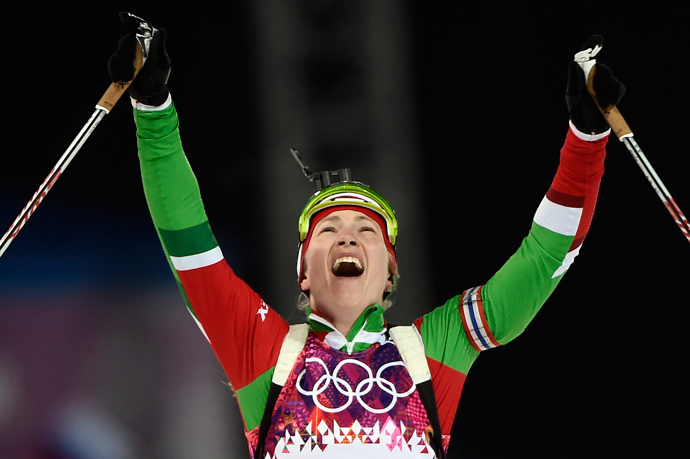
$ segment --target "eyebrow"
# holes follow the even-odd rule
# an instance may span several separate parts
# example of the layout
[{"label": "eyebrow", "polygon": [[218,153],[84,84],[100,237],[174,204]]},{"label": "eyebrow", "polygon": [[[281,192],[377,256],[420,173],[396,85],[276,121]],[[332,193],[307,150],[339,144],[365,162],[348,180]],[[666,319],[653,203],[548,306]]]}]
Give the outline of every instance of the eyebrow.
[{"label": "eyebrow", "polygon": [[[337,215],[329,215],[331,216],[324,217],[319,223],[319,224],[323,222],[338,221],[342,221],[342,219]],[[363,220],[366,220],[371,222],[376,223],[375,220],[368,216],[363,214],[362,214],[355,217],[355,222],[359,222]]]}]

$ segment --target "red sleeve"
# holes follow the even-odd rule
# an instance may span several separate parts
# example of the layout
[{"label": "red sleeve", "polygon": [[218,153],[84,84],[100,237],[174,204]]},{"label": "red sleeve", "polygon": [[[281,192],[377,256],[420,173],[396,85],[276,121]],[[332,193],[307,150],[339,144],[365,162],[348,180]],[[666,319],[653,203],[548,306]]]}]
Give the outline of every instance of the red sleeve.
[{"label": "red sleeve", "polygon": [[567,198],[583,199],[585,201],[581,204],[583,211],[579,226],[572,245],[571,250],[581,245],[590,227],[596,204],[597,196],[604,171],[605,149],[608,139],[608,134],[594,140],[586,140],[582,134],[576,133],[571,126],[567,133],[565,142],[561,150],[560,163],[550,189],[546,195],[554,202],[567,204]]},{"label": "red sleeve", "polygon": [[201,268],[178,272],[182,285],[196,316],[198,322],[235,390],[242,388],[275,365],[283,339],[290,326],[252,290],[244,281],[238,278],[224,259],[209,266]]}]

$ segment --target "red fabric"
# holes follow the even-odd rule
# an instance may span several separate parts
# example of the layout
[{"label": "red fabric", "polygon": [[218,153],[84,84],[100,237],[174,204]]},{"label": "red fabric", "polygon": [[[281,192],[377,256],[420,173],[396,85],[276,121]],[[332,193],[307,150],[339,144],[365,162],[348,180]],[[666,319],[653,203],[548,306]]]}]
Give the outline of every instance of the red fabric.
[{"label": "red fabric", "polygon": [[[582,242],[590,227],[594,212],[601,180],[604,172],[605,148],[609,137],[590,142],[578,138],[573,131],[569,129],[560,156],[560,163],[547,197],[557,203],[574,207],[583,207],[583,214],[574,240],[571,249],[578,247]],[[569,203],[567,199],[580,199],[582,204]]]},{"label": "red fabric", "polygon": [[438,409],[439,421],[443,435],[450,435],[459,404],[462,391],[466,379],[466,375],[427,356],[427,360],[432,377],[432,382]]},{"label": "red fabric", "polygon": [[263,301],[260,296],[235,274],[228,264],[224,260],[207,267],[185,271],[177,271],[187,296],[194,309],[194,313],[203,328],[212,348],[235,390],[242,388],[276,364],[283,339],[289,328],[288,323]]}]

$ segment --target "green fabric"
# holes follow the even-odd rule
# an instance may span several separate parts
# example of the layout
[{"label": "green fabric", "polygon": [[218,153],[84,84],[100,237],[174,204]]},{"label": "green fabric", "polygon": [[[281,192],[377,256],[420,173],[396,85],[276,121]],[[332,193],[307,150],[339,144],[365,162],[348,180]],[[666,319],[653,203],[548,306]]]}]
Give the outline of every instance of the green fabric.
[{"label": "green fabric", "polygon": [[[375,333],[383,331],[385,326],[384,314],[385,310],[380,304],[375,304],[366,308],[354,323],[346,338],[348,342],[353,343],[352,352],[360,352],[370,347],[373,343],[361,342],[356,341],[357,335],[360,331]],[[306,309],[308,323],[311,330],[318,332],[323,332],[328,333],[336,331],[334,327],[327,325],[322,322],[313,319],[311,307]],[[343,346],[340,350],[347,353],[347,346]]]},{"label": "green fabric", "polygon": [[350,341],[354,340],[357,334],[362,330],[373,333],[383,331],[385,323],[383,316],[385,309],[381,306],[377,304],[374,304],[365,309],[358,319],[356,320],[346,338]]},{"label": "green fabric", "polygon": [[[200,195],[198,184],[185,155],[181,143],[178,118],[173,104],[165,109],[158,111],[146,111],[134,110],[134,117],[137,128],[137,137],[144,191],[156,227],[163,230],[178,230],[192,227],[205,223],[207,219]],[[176,186],[169,186],[172,182]]]},{"label": "green fabric", "polygon": [[420,333],[425,346],[425,352],[428,357],[460,372],[466,375],[479,353],[470,343],[464,331],[459,309],[460,295],[450,299],[443,305],[424,315]]},{"label": "green fabric", "polygon": [[307,321],[309,325],[311,330],[319,332],[327,332],[325,333],[331,332],[335,330],[335,328],[327,325],[321,322],[312,319],[313,310],[308,306],[305,311],[306,313]]},{"label": "green fabric", "polygon": [[260,424],[270,388],[271,380],[275,367],[272,367],[263,373],[252,382],[240,389],[235,389],[236,396],[240,407],[247,431],[250,431]]},{"label": "green fabric", "polygon": [[[552,278],[553,273],[559,268],[573,241],[573,237],[561,235],[545,228],[533,222],[529,234],[522,242],[519,248],[482,288],[482,305],[491,333],[500,344],[505,344],[521,334],[535,316],[559,282],[563,275]],[[458,295],[447,302],[442,306],[425,315],[420,332],[425,344],[427,356],[466,375],[479,353],[471,344],[465,333],[456,331],[463,329],[462,318],[459,310],[462,297]]]},{"label": "green fabric", "polygon": [[486,284],[481,293],[486,317],[493,335],[500,344],[505,344],[521,334],[535,316],[556,287],[563,276],[552,278],[553,274],[560,266],[573,241],[573,237],[561,235],[533,223],[529,233],[517,251]]},{"label": "green fabric", "polygon": [[[179,121],[173,103],[169,107],[158,111],[144,111],[133,109],[133,115],[137,130],[137,141],[143,186],[146,199],[157,233],[161,241],[165,255],[188,309],[194,314],[194,311],[182,286],[179,277],[170,260],[170,255],[183,256],[206,251],[217,245],[211,232],[202,202],[197,181],[183,151],[179,131]],[[193,234],[195,239],[194,243],[183,243],[184,238]]]},{"label": "green fabric", "polygon": [[218,246],[217,242],[213,234],[208,221],[206,221],[198,225],[188,228],[180,230],[168,230],[160,229],[159,232],[164,245],[168,248],[170,255],[178,257],[182,257],[202,253],[212,249]]}]

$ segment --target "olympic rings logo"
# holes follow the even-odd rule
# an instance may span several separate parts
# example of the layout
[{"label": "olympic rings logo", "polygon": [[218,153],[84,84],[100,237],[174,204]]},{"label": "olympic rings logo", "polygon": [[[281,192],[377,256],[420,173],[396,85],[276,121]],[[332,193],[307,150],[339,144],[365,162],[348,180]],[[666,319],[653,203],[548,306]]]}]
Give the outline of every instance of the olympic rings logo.
[{"label": "olympic rings logo", "polygon": [[[296,382],[297,389],[302,395],[311,396],[314,403],[321,410],[328,413],[338,413],[348,408],[356,398],[360,405],[372,413],[378,414],[387,412],[396,404],[398,399],[406,397],[413,393],[416,388],[415,384],[411,382],[411,387],[403,393],[398,393],[393,383],[381,377],[382,373],[388,368],[396,366],[404,366],[403,361],[390,362],[380,367],[374,376],[369,366],[357,360],[351,359],[346,359],[338,363],[332,375],[323,361],[318,358],[313,357],[305,359],[307,363],[314,362],[319,363],[325,372],[316,382],[312,390],[304,389],[301,384],[302,378],[306,372],[306,367],[299,375]],[[369,376],[358,383],[354,390],[348,381],[338,376],[343,367],[348,364],[356,365],[365,369]],[[392,396],[390,403],[385,408],[375,408],[368,405],[362,398],[372,390],[374,384],[383,391]],[[347,402],[341,406],[332,408],[323,405],[319,400],[319,396],[327,390],[331,382],[339,393],[347,397]]]}]

